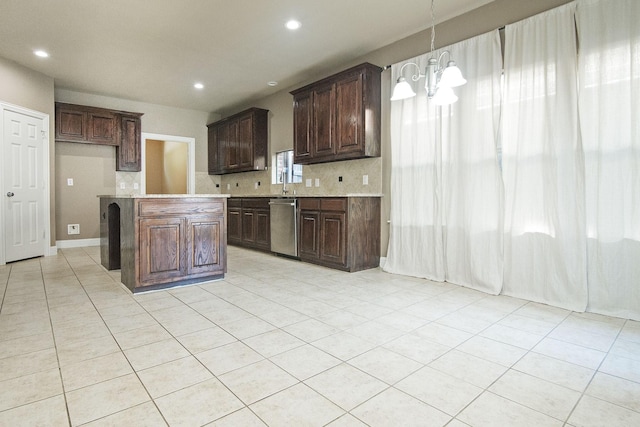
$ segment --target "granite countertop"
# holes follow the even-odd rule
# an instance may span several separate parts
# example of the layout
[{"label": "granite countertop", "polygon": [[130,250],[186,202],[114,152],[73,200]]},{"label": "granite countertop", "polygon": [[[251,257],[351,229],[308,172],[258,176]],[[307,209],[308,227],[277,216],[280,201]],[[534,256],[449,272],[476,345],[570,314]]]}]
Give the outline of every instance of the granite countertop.
[{"label": "granite countertop", "polygon": [[351,197],[383,197],[383,194],[379,193],[350,193],[348,194],[320,194],[322,195],[314,194],[289,194],[285,195],[277,194],[266,195],[262,194],[230,195],[230,197],[235,198],[328,198]]},{"label": "granite countertop", "polygon": [[133,195],[99,195],[96,197],[103,198],[228,198],[231,196],[228,194],[135,194]]}]

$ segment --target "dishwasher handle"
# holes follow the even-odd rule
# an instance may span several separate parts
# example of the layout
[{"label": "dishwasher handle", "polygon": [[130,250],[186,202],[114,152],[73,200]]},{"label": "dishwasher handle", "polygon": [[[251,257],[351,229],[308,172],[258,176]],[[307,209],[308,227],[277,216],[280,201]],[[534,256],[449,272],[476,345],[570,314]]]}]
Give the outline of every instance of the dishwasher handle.
[{"label": "dishwasher handle", "polygon": [[269,202],[269,205],[273,205],[288,206],[294,206],[297,204],[294,202],[284,202],[286,203],[280,202]]}]

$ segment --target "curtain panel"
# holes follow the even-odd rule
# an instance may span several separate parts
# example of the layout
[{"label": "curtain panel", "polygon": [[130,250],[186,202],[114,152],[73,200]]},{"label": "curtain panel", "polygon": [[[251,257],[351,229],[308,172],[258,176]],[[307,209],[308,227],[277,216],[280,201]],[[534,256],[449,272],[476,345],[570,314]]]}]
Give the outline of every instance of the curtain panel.
[{"label": "curtain panel", "polygon": [[580,95],[580,121],[585,155],[586,203],[586,232],[588,251],[589,311],[640,320],[640,24],[640,0],[584,0],[578,2],[577,22],[580,44],[579,67]]},{"label": "curtain panel", "polygon": [[[392,196],[390,242],[384,271],[454,283],[496,294],[500,291],[502,276],[502,187],[496,145],[496,137],[499,129],[501,60],[499,34],[497,30],[448,47],[451,56],[464,71],[468,84],[456,89],[460,98],[458,102],[447,107],[437,108],[427,98],[423,78],[414,83],[409,76],[419,71],[413,66],[406,66],[403,76],[413,84],[417,97],[391,103],[391,142],[392,156],[391,189]],[[439,57],[443,49],[392,66],[392,81],[396,81],[403,65],[410,61],[419,65],[420,72],[424,72],[429,57]]]},{"label": "curtain panel", "polygon": [[575,3],[571,3],[505,27],[505,77],[503,113],[502,159],[505,194],[504,277],[503,294],[554,305],[577,311],[585,311],[587,304],[587,279],[584,198],[584,171],[581,141],[578,123],[577,66],[577,47],[574,21]]},{"label": "curtain panel", "polygon": [[[391,103],[391,228],[386,271],[454,283],[491,293],[499,293],[581,312],[586,311],[640,320],[640,24],[640,0],[579,0],[505,27],[504,82],[500,98],[500,45],[497,31],[448,47],[469,82],[457,90],[460,100],[454,105],[437,109],[427,99],[422,80],[413,83],[417,97]],[[424,71],[429,54],[412,59]],[[392,66],[392,81],[396,81],[404,62]],[[408,81],[414,69],[410,67],[403,74]]]}]

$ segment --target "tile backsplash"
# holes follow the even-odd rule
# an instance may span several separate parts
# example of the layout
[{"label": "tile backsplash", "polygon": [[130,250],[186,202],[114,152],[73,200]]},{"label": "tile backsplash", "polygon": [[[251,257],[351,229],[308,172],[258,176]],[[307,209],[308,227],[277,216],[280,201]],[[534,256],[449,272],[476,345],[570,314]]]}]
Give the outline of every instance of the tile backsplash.
[{"label": "tile backsplash", "polygon": [[[305,195],[317,195],[378,194],[382,194],[382,186],[381,182],[382,166],[381,157],[364,159],[342,161],[303,166],[303,176],[302,183],[292,184],[287,184],[288,194]],[[222,175],[220,192],[234,196],[247,196],[278,195],[282,193],[282,184],[272,184],[272,168],[267,169],[269,170]],[[366,176],[367,184],[363,184],[363,176]],[[306,186],[309,179],[311,186]],[[316,187],[316,179],[319,185]]]}]

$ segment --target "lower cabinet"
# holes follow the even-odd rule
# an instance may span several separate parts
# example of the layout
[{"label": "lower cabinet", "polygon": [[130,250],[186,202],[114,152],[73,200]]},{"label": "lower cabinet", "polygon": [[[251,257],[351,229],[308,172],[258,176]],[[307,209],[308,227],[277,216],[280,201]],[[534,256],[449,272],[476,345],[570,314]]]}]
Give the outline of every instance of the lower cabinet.
[{"label": "lower cabinet", "polygon": [[229,244],[265,251],[270,251],[270,217],[269,198],[265,197],[261,198],[231,198],[228,202],[228,227],[227,231]]},{"label": "lower cabinet", "polygon": [[122,197],[100,196],[101,220],[101,264],[108,269],[121,269],[121,281],[133,292],[191,283],[223,277],[226,270],[226,225],[225,221],[226,197],[169,197],[165,198],[141,197]]},{"label": "lower cabinet", "polygon": [[329,267],[352,272],[379,266],[380,244],[380,197],[341,197],[339,198],[299,198],[299,205],[299,253],[301,260]]}]

